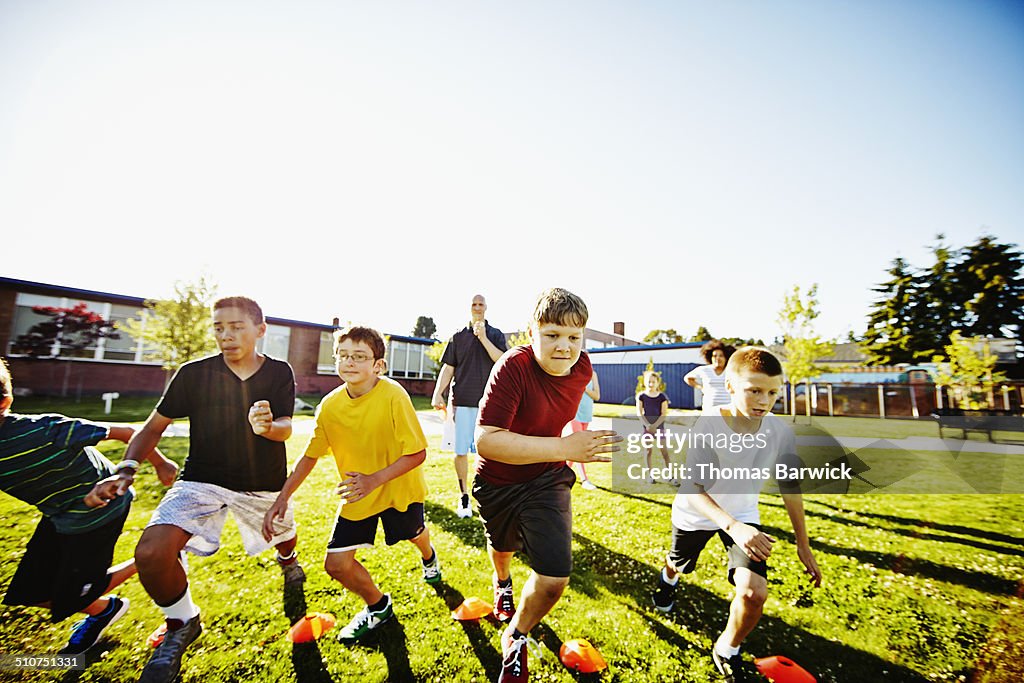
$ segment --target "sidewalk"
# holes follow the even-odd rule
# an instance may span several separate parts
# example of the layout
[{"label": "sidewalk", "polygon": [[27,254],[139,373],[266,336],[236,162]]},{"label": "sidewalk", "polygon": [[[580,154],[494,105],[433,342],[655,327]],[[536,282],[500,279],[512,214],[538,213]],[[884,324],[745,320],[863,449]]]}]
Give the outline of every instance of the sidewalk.
[{"label": "sidewalk", "polygon": [[[838,444],[852,451],[858,451],[864,449],[891,449],[895,450],[988,453],[1024,455],[1024,444],[1010,443],[993,443],[978,440],[940,439],[936,437],[909,437],[902,439],[879,439],[867,437],[829,436],[796,436],[798,446],[833,446]],[[422,428],[426,436],[440,436],[443,430],[443,423],[440,412],[433,410],[424,410],[416,412]],[[315,422],[311,419],[293,420],[293,434],[307,435],[312,434]],[[174,423],[164,432],[164,436],[189,436],[188,423]],[[590,429],[596,430],[612,429],[612,418],[596,417],[590,424]]]}]

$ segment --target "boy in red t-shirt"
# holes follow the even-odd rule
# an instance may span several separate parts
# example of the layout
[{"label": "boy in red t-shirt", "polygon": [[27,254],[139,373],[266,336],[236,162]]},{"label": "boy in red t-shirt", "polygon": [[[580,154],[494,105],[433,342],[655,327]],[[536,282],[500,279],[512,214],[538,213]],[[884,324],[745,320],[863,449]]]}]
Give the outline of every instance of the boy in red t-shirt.
[{"label": "boy in red t-shirt", "polygon": [[[593,371],[588,355],[582,353],[583,335],[588,318],[587,306],[579,297],[564,289],[554,288],[541,293],[529,327],[530,345],[515,348],[503,355],[493,368],[481,402],[477,440],[478,464],[473,494],[478,502],[487,537],[489,554],[495,571],[495,617],[510,623],[502,636],[503,662],[499,683],[527,680],[526,634],[554,607],[566,586],[572,568],[571,541],[572,524],[571,489],[576,477],[565,461],[608,462],[622,439],[613,431],[579,431],[562,438],[562,427],[572,419]],[[512,556],[517,549],[526,552],[533,570],[523,589],[518,613],[514,606],[510,568]]]}]

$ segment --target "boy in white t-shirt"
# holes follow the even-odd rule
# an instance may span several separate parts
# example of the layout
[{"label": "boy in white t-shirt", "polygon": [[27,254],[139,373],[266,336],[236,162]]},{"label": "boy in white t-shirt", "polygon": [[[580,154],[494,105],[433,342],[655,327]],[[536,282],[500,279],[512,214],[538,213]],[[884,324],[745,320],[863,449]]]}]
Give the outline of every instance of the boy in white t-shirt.
[{"label": "boy in white t-shirt", "polygon": [[[775,474],[775,464],[795,457],[795,440],[789,426],[770,413],[782,384],[782,365],[769,351],[752,346],[735,351],[726,366],[726,383],[732,402],[699,419],[692,432],[687,457],[687,478],[672,504],[673,546],[652,597],[656,609],[668,613],[674,606],[673,595],[679,574],[693,572],[700,554],[711,537],[717,534],[725,546],[729,560],[728,576],[735,589],[727,626],[715,643],[711,655],[718,671],[731,683],[756,679],[756,671],[740,657],[740,644],[759,622],[767,595],[767,564],[775,539],[759,529],[758,497],[762,485]],[[799,487],[780,480],[780,490],[794,530],[798,556],[816,587],[821,585],[821,573],[811,552]]]}]

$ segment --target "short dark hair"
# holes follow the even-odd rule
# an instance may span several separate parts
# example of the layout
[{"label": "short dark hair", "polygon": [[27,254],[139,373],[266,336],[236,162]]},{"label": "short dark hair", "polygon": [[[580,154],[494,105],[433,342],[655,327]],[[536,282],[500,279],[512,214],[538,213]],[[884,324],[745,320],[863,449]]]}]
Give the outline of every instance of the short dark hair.
[{"label": "short dark hair", "polygon": [[586,305],[580,297],[562,288],[550,288],[540,294],[531,320],[539,324],[546,323],[558,325],[569,325],[582,328],[586,326],[589,317],[589,313]]},{"label": "short dark hair", "polygon": [[373,351],[374,360],[385,358],[386,352],[386,343],[382,334],[378,331],[372,328],[363,326],[351,326],[343,330],[336,330],[334,333],[334,340],[333,349],[336,354],[340,344],[349,339],[356,343],[364,343]]},{"label": "short dark hair", "polygon": [[760,373],[773,377],[783,375],[783,369],[779,360],[768,350],[762,347],[746,346],[734,352],[727,363],[726,371],[734,374],[743,372]]},{"label": "short dark hair", "polygon": [[9,397],[13,397],[13,391],[11,377],[8,365],[5,358],[0,357],[0,401]]},{"label": "short dark hair", "polygon": [[735,351],[735,347],[725,344],[717,339],[712,339],[704,344],[699,351],[706,364],[711,364],[712,360],[712,355],[715,350],[721,350],[724,354],[727,362]]},{"label": "short dark hair", "polygon": [[226,308],[237,308],[241,310],[250,317],[254,324],[259,325],[265,322],[264,316],[261,308],[257,302],[250,298],[242,296],[230,296],[217,299],[212,305],[212,310],[214,311]]}]

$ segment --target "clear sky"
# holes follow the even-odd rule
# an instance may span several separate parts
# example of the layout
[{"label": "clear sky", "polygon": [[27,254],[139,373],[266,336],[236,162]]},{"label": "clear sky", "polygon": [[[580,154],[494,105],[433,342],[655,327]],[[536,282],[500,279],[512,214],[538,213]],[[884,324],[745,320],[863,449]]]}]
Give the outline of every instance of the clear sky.
[{"label": "clear sky", "polygon": [[418,315],[432,315],[444,337],[465,321],[473,293],[488,296],[490,321],[506,330],[522,327],[541,288],[564,286],[585,297],[596,329],[622,320],[630,337],[668,326],[690,335],[702,324],[718,335],[773,338],[783,293],[794,284],[820,283],[820,333],[862,332],[874,285],[896,255],[923,267],[936,232],[958,247],[989,231],[1001,240],[1024,244],[1024,3],[988,1],[582,2],[106,1],[0,0],[0,275],[147,297],[167,296],[174,282],[210,272],[223,293],[248,293],[273,316],[329,323],[334,316],[408,334]]}]

